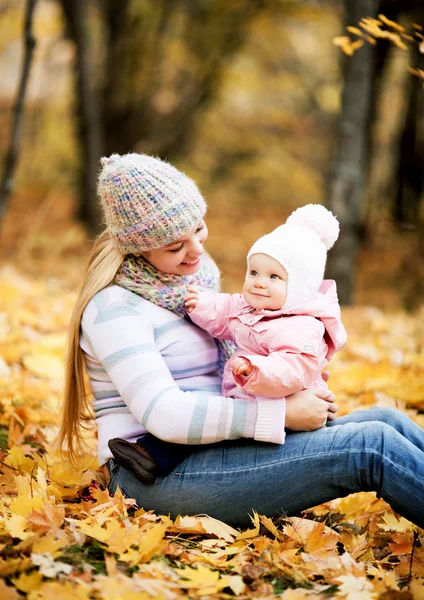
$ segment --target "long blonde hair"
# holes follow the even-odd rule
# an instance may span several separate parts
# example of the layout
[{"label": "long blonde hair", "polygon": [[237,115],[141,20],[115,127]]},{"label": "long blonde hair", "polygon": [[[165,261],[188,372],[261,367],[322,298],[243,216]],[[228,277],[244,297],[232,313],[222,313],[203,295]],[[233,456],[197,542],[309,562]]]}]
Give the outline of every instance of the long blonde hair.
[{"label": "long blonde hair", "polygon": [[105,229],[94,242],[88,261],[85,274],[76,304],[73,311],[68,332],[66,361],[65,368],[65,383],[61,425],[57,441],[61,447],[65,446],[72,462],[76,456],[84,451],[84,443],[81,429],[82,423],[89,413],[88,396],[84,383],[84,365],[83,352],[80,346],[80,328],[83,312],[94,295],[112,282],[125,257],[118,249],[109,232]]}]

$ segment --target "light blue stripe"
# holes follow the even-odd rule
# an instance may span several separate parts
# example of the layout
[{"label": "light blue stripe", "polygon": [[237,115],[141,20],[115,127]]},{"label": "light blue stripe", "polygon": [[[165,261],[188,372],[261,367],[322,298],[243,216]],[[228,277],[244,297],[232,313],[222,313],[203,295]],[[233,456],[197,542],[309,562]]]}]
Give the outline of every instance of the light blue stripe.
[{"label": "light blue stripe", "polygon": [[173,376],[191,373],[198,371],[203,371],[201,370],[209,369],[208,373],[209,372],[214,368],[218,367],[219,366],[219,362],[218,361],[214,361],[214,362],[199,366],[186,369],[175,370],[173,369],[172,368],[171,373]]},{"label": "light blue stripe", "polygon": [[153,397],[146,409],[143,415],[142,421],[141,423],[146,430],[147,428],[147,423],[150,415],[156,404],[161,397],[169,391],[174,389],[174,386],[161,390],[161,391]]},{"label": "light blue stripe", "polygon": [[148,371],[141,374],[132,380],[123,391],[122,395],[127,401],[129,405],[135,397],[146,384],[158,379],[164,378],[164,373],[163,369],[156,369],[158,370]]},{"label": "light blue stripe", "polygon": [[211,385],[197,386],[192,387],[194,386],[179,385],[180,390],[186,392],[216,392],[220,393],[221,391],[221,385],[217,384],[209,384]]},{"label": "light blue stripe", "polygon": [[95,367],[87,366],[86,371],[87,369],[87,373],[91,372],[102,373],[106,373],[106,371],[101,367]]},{"label": "light blue stripe", "polygon": [[93,299],[99,311],[106,305],[107,301],[107,294],[105,290],[102,290],[95,294],[94,298]]},{"label": "light blue stripe", "polygon": [[132,356],[139,355],[149,352],[154,352],[158,350],[155,344],[140,344],[138,345],[130,346],[118,351],[113,353],[102,360],[102,363],[105,369],[107,370],[112,368],[127,358]]},{"label": "light blue stripe", "polygon": [[123,402],[116,402],[116,403],[99,406],[100,407],[93,406],[93,412],[97,414],[104,410],[118,409],[126,407],[126,404]]},{"label": "light blue stripe", "polygon": [[95,324],[103,323],[105,322],[123,317],[132,316],[139,316],[139,313],[134,309],[128,306],[119,305],[115,307],[107,309],[101,310],[95,320]]},{"label": "light blue stripe", "polygon": [[180,319],[176,319],[163,325],[159,327],[154,329],[154,337],[155,341],[170,330],[174,328],[183,327],[185,327],[190,324],[189,322],[181,318]]},{"label": "light blue stripe", "polygon": [[135,307],[142,303],[143,299],[134,292],[130,292],[129,294],[126,294],[124,300],[126,304],[130,306]]},{"label": "light blue stripe", "polygon": [[230,439],[234,439],[238,438],[245,429],[246,422],[247,418],[247,401],[239,400],[234,399],[234,409],[232,423],[230,433]]},{"label": "light blue stripe", "polygon": [[86,331],[84,330],[83,334],[85,339],[89,346],[92,354],[94,354],[93,345],[91,340]]},{"label": "light blue stripe", "polygon": [[200,393],[197,397],[195,408],[192,416],[188,432],[187,442],[191,444],[200,444],[202,440],[204,424],[205,422],[208,404],[208,397],[205,395],[200,395]]},{"label": "light blue stripe", "polygon": [[217,432],[217,441],[225,439],[227,427],[228,415],[229,410],[228,409],[228,402],[223,402],[221,406],[218,423]]},{"label": "light blue stripe", "polygon": [[110,390],[106,391],[101,391],[93,392],[93,395],[96,400],[100,400],[105,399],[117,397],[118,398],[120,397],[119,392],[116,390]]}]

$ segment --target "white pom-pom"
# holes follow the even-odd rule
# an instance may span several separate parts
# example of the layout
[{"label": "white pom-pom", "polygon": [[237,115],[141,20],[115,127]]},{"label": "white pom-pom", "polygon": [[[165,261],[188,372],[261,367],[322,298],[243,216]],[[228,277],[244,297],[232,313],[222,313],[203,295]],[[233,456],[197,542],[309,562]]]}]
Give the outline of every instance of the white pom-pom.
[{"label": "white pom-pom", "polygon": [[330,250],[338,238],[339,234],[339,223],[336,217],[327,209],[324,206],[316,204],[309,204],[295,210],[288,218],[286,223],[292,225],[305,226],[311,228],[319,235],[327,250]]}]

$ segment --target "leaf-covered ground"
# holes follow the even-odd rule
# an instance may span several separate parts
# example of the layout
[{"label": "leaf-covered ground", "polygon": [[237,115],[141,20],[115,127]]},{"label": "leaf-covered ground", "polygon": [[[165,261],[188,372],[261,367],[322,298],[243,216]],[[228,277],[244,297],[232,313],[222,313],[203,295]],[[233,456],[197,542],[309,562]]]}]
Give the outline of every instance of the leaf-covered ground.
[{"label": "leaf-covered ground", "polygon": [[[58,279],[34,280],[19,274],[12,266],[0,270],[0,448],[0,551],[0,598],[14,600],[26,596],[31,600],[113,600],[172,600],[179,597],[206,598],[258,598],[281,597],[287,600],[336,598],[369,599],[424,598],[424,532],[392,512],[387,504],[367,492],[324,504],[294,518],[274,520],[252,512],[252,528],[241,532],[206,516],[181,516],[173,522],[168,516],[137,510],[119,492],[111,498],[96,464],[94,432],[87,435],[93,454],[82,457],[77,468],[72,468],[54,448],[63,378],[63,354],[67,325],[75,295],[65,290]],[[373,308],[344,309],[344,318],[350,338],[347,347],[331,364],[331,381],[343,414],[359,407],[370,407],[377,404],[397,406],[424,426],[424,339],[424,312],[411,316],[401,313],[388,314]]]}]

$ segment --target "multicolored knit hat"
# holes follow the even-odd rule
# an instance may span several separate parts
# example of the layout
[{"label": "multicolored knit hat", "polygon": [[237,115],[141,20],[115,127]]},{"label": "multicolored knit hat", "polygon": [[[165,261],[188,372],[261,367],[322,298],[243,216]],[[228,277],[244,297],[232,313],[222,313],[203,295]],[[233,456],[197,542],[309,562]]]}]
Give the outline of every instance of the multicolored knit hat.
[{"label": "multicolored knit hat", "polygon": [[248,254],[248,259],[254,254],[265,254],[277,260],[286,270],[288,278],[287,296],[283,308],[286,313],[296,310],[305,303],[313,299],[323,279],[328,250],[333,246],[339,235],[339,224],[337,218],[323,206],[314,204],[309,204],[295,210],[288,218],[285,224],[278,227],[270,233],[258,239],[253,245]]},{"label": "multicolored knit hat", "polygon": [[159,248],[178,240],[189,232],[202,220],[206,210],[206,203],[195,183],[189,178],[167,162],[144,154],[133,153],[125,155],[112,154],[109,158],[101,158],[102,169],[99,176],[98,192],[104,212],[106,225],[122,253],[136,255],[148,250]]}]

